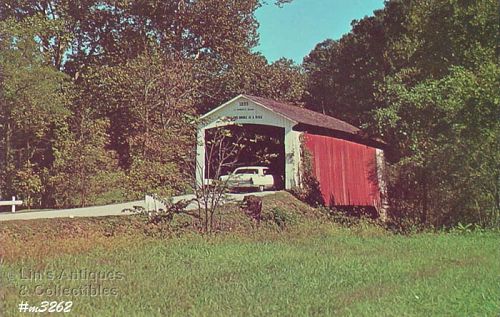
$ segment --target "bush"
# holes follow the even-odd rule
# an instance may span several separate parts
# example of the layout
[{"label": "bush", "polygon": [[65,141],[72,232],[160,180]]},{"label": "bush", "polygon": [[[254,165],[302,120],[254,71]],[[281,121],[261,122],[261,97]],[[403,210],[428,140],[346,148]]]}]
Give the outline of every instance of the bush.
[{"label": "bush", "polygon": [[141,206],[135,206],[131,209],[125,209],[121,212],[126,212],[126,211],[135,213],[144,219],[146,225],[145,232],[147,236],[162,237],[167,237],[171,236],[172,232],[179,227],[184,227],[190,224],[184,222],[175,224],[173,223],[175,215],[184,214],[188,214],[191,216],[185,209],[192,202],[184,199],[174,203],[172,198],[163,198],[153,194],[154,199],[158,200],[161,204],[165,206],[165,209],[161,208],[154,210],[147,210]]},{"label": "bush", "polygon": [[286,211],[280,208],[276,207],[275,207],[271,209],[272,219],[272,220],[278,227],[281,230],[285,229],[287,226],[292,225],[297,223],[297,218],[295,214]]}]

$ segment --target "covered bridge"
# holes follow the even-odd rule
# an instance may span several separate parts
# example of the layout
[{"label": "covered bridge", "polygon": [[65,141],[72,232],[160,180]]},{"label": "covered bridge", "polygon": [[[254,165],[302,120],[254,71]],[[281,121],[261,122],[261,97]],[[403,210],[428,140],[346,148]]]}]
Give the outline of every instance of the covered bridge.
[{"label": "covered bridge", "polygon": [[269,136],[278,139],[277,161],[273,163],[275,168],[284,177],[284,189],[290,189],[295,186],[300,186],[303,173],[303,164],[306,150],[310,153],[313,172],[320,185],[321,194],[326,204],[333,206],[371,206],[376,208],[382,217],[385,217],[385,184],[382,175],[384,160],[383,143],[364,137],[360,129],[341,120],[303,108],[264,98],[247,95],[239,95],[204,115],[198,128],[197,165],[197,182],[203,182],[210,177],[206,170],[206,143],[209,130],[218,127],[235,125],[242,129]]}]

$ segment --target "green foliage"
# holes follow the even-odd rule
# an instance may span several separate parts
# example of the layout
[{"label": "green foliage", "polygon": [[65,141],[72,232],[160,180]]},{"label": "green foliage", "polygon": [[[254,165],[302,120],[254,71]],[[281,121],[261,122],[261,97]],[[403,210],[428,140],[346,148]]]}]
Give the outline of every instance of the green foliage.
[{"label": "green foliage", "polygon": [[125,176],[118,168],[118,162],[115,154],[105,148],[108,141],[106,130],[108,123],[103,120],[97,120],[89,121],[83,118],[78,133],[74,133],[62,128],[54,145],[54,161],[50,174],[49,185],[52,191],[53,204],[57,207],[70,207],[77,206],[81,207],[95,204],[100,198],[115,188],[120,188]]},{"label": "green foliage", "polygon": [[469,223],[470,224],[463,225],[460,221],[454,229],[455,232],[462,233],[470,233],[472,230],[473,225]]},{"label": "green foliage", "polygon": [[[165,206],[165,209],[161,208],[153,210],[147,210],[141,206],[135,206],[131,209],[124,209],[123,212],[131,212],[136,214],[143,218],[146,225],[144,232],[148,236],[164,238],[167,237],[171,237],[176,228],[176,224],[174,222],[174,216],[182,214],[190,214],[186,211],[186,207],[192,202],[189,200],[181,200],[174,203],[172,198],[163,198],[158,195],[152,195],[153,198],[161,203]],[[188,221],[187,225],[189,225]]]},{"label": "green foliage", "polygon": [[352,21],[352,31],[338,40],[326,40],[318,44],[310,54],[304,58],[304,67],[308,77],[305,101],[308,107],[316,111],[337,117],[356,125],[360,125],[369,122],[370,111],[380,106],[380,102],[376,98],[377,85],[399,65],[399,61],[389,55],[388,47],[392,41],[404,32],[404,23],[408,9],[407,5],[408,1],[387,1],[384,9],[375,11],[373,16],[365,18],[359,21]]},{"label": "green foliage", "polygon": [[288,226],[293,225],[297,223],[297,218],[295,214],[288,211],[284,209],[277,207],[275,207],[271,209],[272,221],[277,225],[280,230],[285,230]]},{"label": "green foliage", "polygon": [[[20,194],[29,196],[30,204],[48,207],[79,206],[140,197],[147,191],[168,195],[186,190],[191,183],[192,151],[195,141],[196,118],[200,112],[209,109],[239,92],[244,92],[297,101],[303,93],[304,78],[300,68],[289,61],[281,60],[269,65],[264,57],[251,53],[258,39],[255,11],[263,1],[212,0],[144,2],[116,1],[21,1],[5,0],[0,5],[0,195]],[[283,5],[291,0],[276,0],[275,5]]]},{"label": "green foliage", "polygon": [[38,44],[33,37],[33,30],[36,19],[30,21],[16,24],[13,20],[0,21],[0,68],[1,72],[0,83],[0,172],[3,176],[0,182],[0,195],[24,195],[28,202],[29,206],[39,206],[42,202],[41,195],[45,186],[43,174],[45,169],[50,167],[52,157],[51,146],[53,142],[56,126],[64,122],[69,114],[67,95],[61,89],[70,86],[65,75],[46,65],[44,60],[44,56],[38,49]]},{"label": "green foliage", "polygon": [[440,80],[431,80],[420,83],[413,88],[407,88],[403,85],[393,84],[387,86],[398,93],[392,93],[391,106],[376,112],[381,129],[390,134],[391,139],[396,140],[401,159],[392,166],[392,204],[400,215],[420,218],[421,223],[450,226],[460,221],[477,223],[483,226],[498,226],[499,222],[500,146],[500,122],[498,118],[500,114],[500,95],[497,88],[500,83],[500,68],[496,64],[489,63],[474,71],[454,67],[450,75]]},{"label": "green foliage", "polygon": [[415,67],[418,71],[420,79],[425,79],[435,77],[439,78],[448,74],[452,66],[459,65],[469,69],[476,69],[486,61],[495,61],[497,57],[497,44],[499,39],[498,10],[498,2],[493,0],[464,1],[450,0],[442,1],[434,0],[424,1],[411,7],[406,25],[408,29],[408,35],[402,44],[400,39],[396,40],[394,46],[410,46],[408,57],[411,67]]},{"label": "green foliage", "polygon": [[91,90],[89,99],[96,95],[97,90],[98,102],[95,109],[111,119],[110,131],[111,145],[118,152],[121,166],[127,170],[127,190],[129,198],[141,196],[146,192],[155,192],[162,195],[169,195],[185,187],[187,172],[184,167],[193,159],[190,155],[195,141],[194,109],[192,105],[197,86],[193,82],[192,64],[161,57],[157,51],[152,51],[118,66],[96,68],[85,78]]},{"label": "green foliage", "polygon": [[209,98],[202,96],[197,103],[197,108],[199,112],[205,112],[215,107],[239,94],[247,94],[271,98],[278,100],[299,103],[304,93],[305,85],[305,77],[301,67],[293,64],[291,60],[281,59],[269,65],[265,57],[257,53],[245,52],[238,55],[232,56],[226,61],[227,65],[207,65],[202,60],[198,76],[201,81],[203,94],[207,94]]},{"label": "green foliage", "polygon": [[373,16],[354,22],[352,31],[337,41],[329,40],[319,44],[303,62],[308,78],[306,101],[315,109],[364,126],[368,132],[384,139],[390,146],[386,153],[389,161],[388,176],[392,221],[391,225],[403,231],[428,226],[455,226],[459,221],[493,227],[499,225],[500,169],[498,164],[500,155],[499,126],[500,97],[498,93],[499,79],[497,54],[499,37],[498,4],[495,0],[466,1],[446,0],[410,1],[386,1],[384,9],[375,12]]},{"label": "green foliage", "polygon": [[27,164],[20,169],[16,170],[13,177],[12,182],[12,191],[17,194],[19,198],[23,199],[23,204],[30,208],[33,206],[39,206],[41,197],[42,189],[42,181],[40,175],[34,171],[34,165],[27,162]]},{"label": "green foliage", "polygon": [[174,164],[167,164],[150,160],[143,160],[136,159],[127,172],[125,187],[128,199],[140,199],[144,193],[153,192],[162,196],[169,196],[175,194],[175,188],[172,186],[183,182],[178,166]]},{"label": "green foliage", "polygon": [[13,17],[19,20],[37,16],[41,17],[45,24],[57,24],[56,32],[42,32],[38,34],[47,51],[62,52],[67,54],[64,66],[72,75],[83,70],[83,66],[117,64],[135,58],[148,46],[148,41],[158,42],[165,53],[176,53],[183,57],[216,59],[225,54],[234,55],[256,44],[257,36],[257,23],[253,14],[259,5],[259,0],[244,1],[226,0],[222,1],[210,0],[184,1],[170,0],[158,2],[102,1],[93,0],[82,2],[52,0],[48,1],[19,1],[7,0],[0,4],[0,19]]}]

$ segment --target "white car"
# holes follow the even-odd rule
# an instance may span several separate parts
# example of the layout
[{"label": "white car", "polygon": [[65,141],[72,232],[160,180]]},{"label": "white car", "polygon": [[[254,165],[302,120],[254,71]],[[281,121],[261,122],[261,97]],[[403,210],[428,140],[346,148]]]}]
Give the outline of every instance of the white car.
[{"label": "white car", "polygon": [[272,175],[270,170],[268,167],[258,166],[247,166],[241,167],[235,169],[231,174],[219,177],[222,182],[227,182],[227,187],[234,189],[256,189],[260,191],[263,191],[267,189],[273,189],[275,186],[275,175]]}]

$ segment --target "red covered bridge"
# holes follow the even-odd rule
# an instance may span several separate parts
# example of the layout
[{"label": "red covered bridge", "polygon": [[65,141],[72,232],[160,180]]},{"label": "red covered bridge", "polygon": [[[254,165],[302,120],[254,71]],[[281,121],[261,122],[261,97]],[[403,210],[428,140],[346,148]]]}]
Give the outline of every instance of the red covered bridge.
[{"label": "red covered bridge", "polygon": [[[197,177],[200,182],[209,177],[205,170],[205,144],[208,130],[221,126],[234,125],[256,134],[266,136],[279,146],[274,160],[269,163],[272,168],[283,176],[285,189],[290,189],[295,186],[301,186],[305,150],[311,155],[313,172],[320,185],[321,194],[326,204],[333,206],[372,206],[378,210],[381,217],[385,218],[385,185],[383,177],[384,155],[384,143],[365,137],[360,129],[338,119],[306,109],[269,99],[247,95],[240,95],[204,115],[198,130],[198,139],[197,162],[200,167]],[[248,157],[241,157],[241,165],[249,164],[258,165]]]}]

